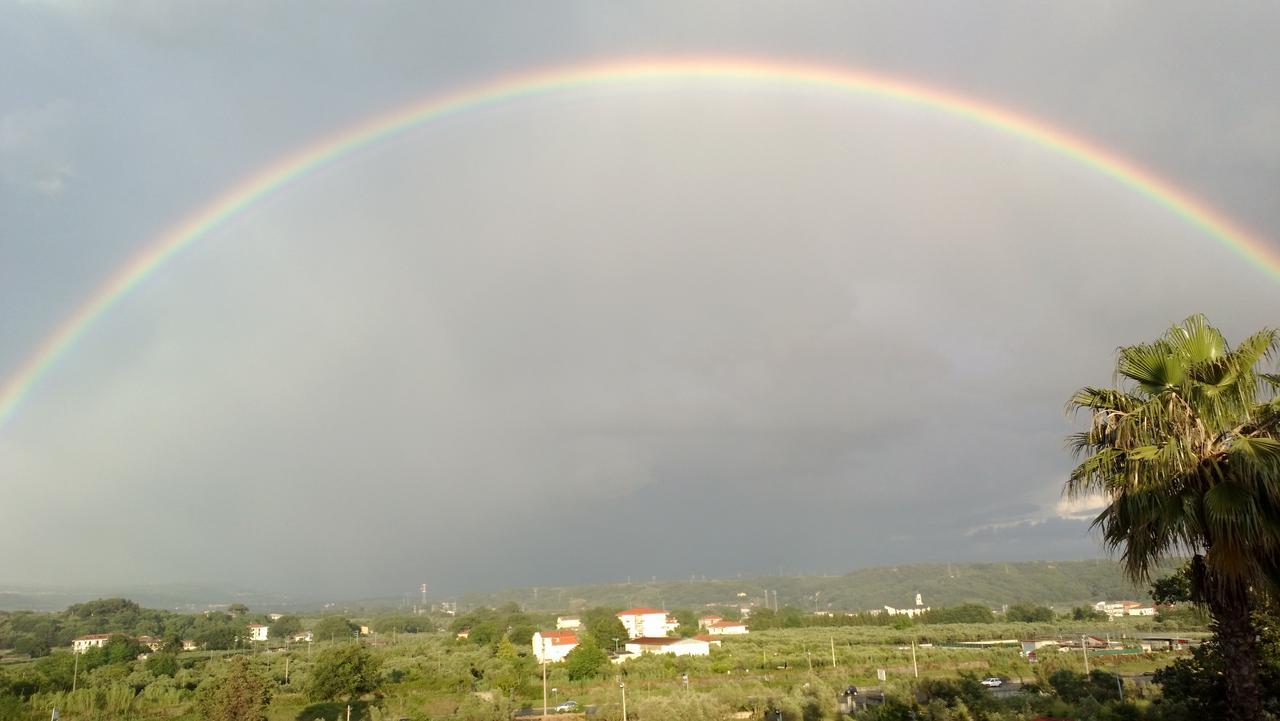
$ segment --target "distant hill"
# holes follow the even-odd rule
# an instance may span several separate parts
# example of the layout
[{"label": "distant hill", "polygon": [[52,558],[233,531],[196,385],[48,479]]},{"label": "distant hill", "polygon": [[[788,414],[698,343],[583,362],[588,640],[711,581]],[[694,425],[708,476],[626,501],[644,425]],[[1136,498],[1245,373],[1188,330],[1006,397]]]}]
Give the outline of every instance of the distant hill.
[{"label": "distant hill", "polygon": [[48,611],[62,610],[73,604],[103,598],[123,597],[136,601],[144,607],[193,612],[240,602],[256,609],[269,608],[277,611],[297,605],[284,595],[190,584],[144,585],[133,586],[121,585],[113,586],[107,585],[91,587],[39,587],[0,584],[0,610],[25,610]]},{"label": "distant hill", "polygon": [[[974,602],[994,607],[1021,602],[1067,607],[1109,599],[1148,600],[1147,588],[1139,588],[1128,582],[1115,561],[1101,559],[1077,561],[899,565],[860,569],[841,576],[799,576],[597,584],[562,587],[518,588],[487,594],[472,594],[458,598],[463,607],[494,606],[513,601],[530,610],[560,610],[594,606],[692,608],[709,605],[764,604],[765,591],[776,591],[778,603],[806,609],[851,611],[914,605],[916,593],[922,594],[925,605],[937,607]],[[1166,573],[1178,565],[1170,563]]]}]

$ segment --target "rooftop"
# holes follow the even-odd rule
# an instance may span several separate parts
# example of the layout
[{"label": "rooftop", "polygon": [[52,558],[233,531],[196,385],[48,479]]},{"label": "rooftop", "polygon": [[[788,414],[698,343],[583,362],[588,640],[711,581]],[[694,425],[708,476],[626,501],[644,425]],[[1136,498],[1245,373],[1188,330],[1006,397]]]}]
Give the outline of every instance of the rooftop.
[{"label": "rooftop", "polygon": [[666,611],[644,607],[638,607],[636,608],[627,609],[618,613],[617,616],[641,615],[662,614],[666,614]]},{"label": "rooftop", "polygon": [[540,631],[539,633],[543,641],[549,642],[554,645],[577,644],[578,640],[576,633],[570,630],[557,630],[553,631]]}]

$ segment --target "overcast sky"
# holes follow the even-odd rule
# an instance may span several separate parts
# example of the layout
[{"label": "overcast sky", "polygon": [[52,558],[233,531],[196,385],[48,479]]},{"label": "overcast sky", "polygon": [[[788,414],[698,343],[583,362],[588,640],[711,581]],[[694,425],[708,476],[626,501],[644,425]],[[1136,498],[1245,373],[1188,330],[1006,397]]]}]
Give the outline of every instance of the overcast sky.
[{"label": "overcast sky", "polygon": [[[1189,314],[1203,311],[1235,337],[1280,320],[1276,282],[1186,222],[1094,171],[986,127],[874,98],[749,83],[674,82],[556,93],[475,111],[400,136],[306,177],[202,239],[110,310],[47,374],[0,436],[0,582],[57,585],[191,581],[353,597],[411,592],[424,580],[442,592],[642,577],[843,570],[880,563],[1089,557],[1100,553],[1081,508],[1063,505],[1065,401],[1078,385],[1109,383],[1115,346],[1152,337]],[[257,169],[361,120],[449,90],[539,67],[628,58],[724,55],[821,63],[894,75],[1017,109],[1126,155],[1266,238],[1280,239],[1279,6],[1274,4],[1134,3],[382,3],[64,2],[0,3],[0,376],[7,376],[106,278],[173,225]]]}]

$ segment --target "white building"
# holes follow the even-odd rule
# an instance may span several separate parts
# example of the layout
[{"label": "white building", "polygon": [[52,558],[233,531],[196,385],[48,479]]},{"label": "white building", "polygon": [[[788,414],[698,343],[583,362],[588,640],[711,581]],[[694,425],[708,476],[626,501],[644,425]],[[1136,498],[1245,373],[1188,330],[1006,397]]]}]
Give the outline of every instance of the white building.
[{"label": "white building", "polygon": [[277,621],[284,616],[280,613],[271,613],[267,615],[270,621]]},{"label": "white building", "polygon": [[704,656],[710,654],[710,643],[706,640],[694,638],[652,637],[640,637],[629,640],[626,644],[626,650],[631,654],[639,655],[648,653],[657,654],[669,654],[679,656]]},{"label": "white building", "polygon": [[534,654],[539,663],[553,663],[562,661],[578,644],[577,634],[570,630],[536,631],[531,641]]},{"label": "white building", "polygon": [[580,629],[582,625],[581,618],[576,616],[561,616],[557,618],[556,628],[559,630],[576,630]]},{"label": "white building", "polygon": [[194,640],[190,639],[183,639],[182,642],[182,651],[193,651],[198,650],[198,646]]},{"label": "white building", "polygon": [[1119,601],[1113,602],[1101,601],[1093,605],[1094,609],[1104,613],[1112,619],[1127,616],[1155,616],[1156,608],[1133,601]]},{"label": "white building", "polygon": [[[920,607],[899,609],[888,606],[883,606],[883,613],[892,616],[905,616],[909,618],[914,618],[930,610],[929,607]],[[878,613],[873,611],[873,615],[878,615]]]},{"label": "white building", "polygon": [[716,615],[708,615],[698,618],[699,629],[705,629],[710,625],[724,620],[722,616]]},{"label": "white building", "polygon": [[619,612],[617,616],[627,631],[629,638],[654,637],[661,637],[670,635],[677,627],[678,623],[668,617],[667,613],[662,610],[641,607],[629,609]]},{"label": "white building", "polygon": [[302,630],[290,636],[290,642],[311,642],[313,639],[313,632],[309,630]]},{"label": "white building", "polygon": [[268,636],[269,626],[258,624],[251,624],[247,626],[248,634],[248,639],[252,641],[264,641],[268,640]]},{"label": "white building", "polygon": [[719,620],[706,626],[707,633],[713,636],[728,635],[740,635],[748,633],[748,628],[745,622],[728,620]]},{"label": "white building", "polygon": [[92,634],[73,639],[73,653],[83,653],[89,650],[90,648],[103,647],[111,637],[111,634]]}]

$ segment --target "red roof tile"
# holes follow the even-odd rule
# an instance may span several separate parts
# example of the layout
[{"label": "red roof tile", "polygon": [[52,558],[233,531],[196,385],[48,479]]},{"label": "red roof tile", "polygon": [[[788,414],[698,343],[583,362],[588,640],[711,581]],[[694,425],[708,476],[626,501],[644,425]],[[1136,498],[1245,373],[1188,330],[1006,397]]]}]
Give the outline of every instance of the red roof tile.
[{"label": "red roof tile", "polygon": [[617,616],[640,615],[661,614],[665,614],[665,611],[657,609],[642,607],[638,607],[625,610],[618,613]]},{"label": "red roof tile", "polygon": [[578,639],[575,632],[570,630],[559,630],[555,631],[540,631],[541,638],[553,645],[578,644]]}]

